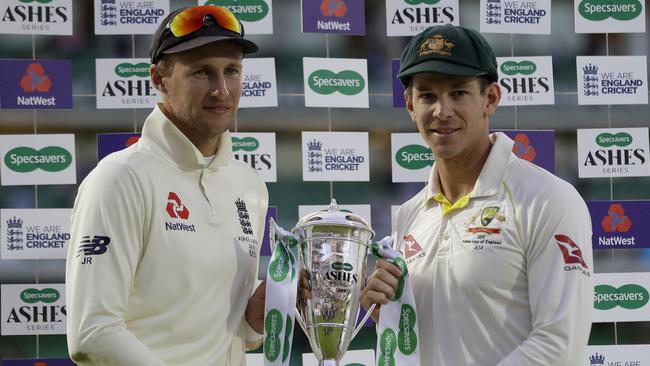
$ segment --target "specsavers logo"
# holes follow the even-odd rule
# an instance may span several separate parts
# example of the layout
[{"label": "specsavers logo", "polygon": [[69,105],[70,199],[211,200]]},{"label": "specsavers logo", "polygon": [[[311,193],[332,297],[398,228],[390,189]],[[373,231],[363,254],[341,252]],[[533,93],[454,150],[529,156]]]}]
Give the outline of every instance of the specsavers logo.
[{"label": "specsavers logo", "polygon": [[24,302],[28,304],[34,304],[38,302],[48,303],[52,303],[57,301],[60,297],[60,293],[56,290],[52,288],[47,288],[40,290],[32,288],[29,288],[22,291],[20,295],[20,299]]},{"label": "specsavers logo", "polygon": [[416,5],[423,4],[430,5],[434,5],[440,2],[440,0],[404,0],[405,3],[411,5]]},{"label": "specsavers logo", "polygon": [[381,352],[378,358],[378,365],[387,366],[395,366],[395,352],[397,348],[397,338],[393,330],[389,328],[385,329],[380,338],[380,343],[379,352]]},{"label": "specsavers logo", "polygon": [[642,6],[638,0],[584,0],[579,4],[578,9],[581,16],[592,21],[600,21],[612,18],[621,21],[627,21],[636,18],[641,14]]},{"label": "specsavers logo", "polygon": [[265,1],[261,0],[211,0],[206,2],[206,5],[216,5],[224,7],[228,9],[238,17],[241,21],[250,22],[256,22],[266,17],[269,12],[269,6]]},{"label": "specsavers logo", "polygon": [[338,73],[335,73],[329,70],[321,69],[310,74],[308,80],[309,87],[315,92],[319,94],[326,95],[332,94],[338,91],[339,93],[350,96],[358,94],[365,88],[365,80],[360,74],[352,70],[345,70]]},{"label": "specsavers logo", "polygon": [[7,167],[12,170],[19,173],[25,173],[40,169],[50,172],[56,172],[64,170],[71,164],[72,158],[71,154],[64,148],[56,146],[50,146],[38,150],[28,147],[18,147],[11,150],[5,155],[4,160]]},{"label": "specsavers logo", "polygon": [[398,335],[398,346],[401,352],[405,355],[410,355],[414,353],[417,348],[417,334],[414,329],[416,322],[416,311],[410,304],[403,304],[401,308]]},{"label": "specsavers logo", "polygon": [[421,145],[411,144],[403,147],[398,150],[395,156],[398,165],[406,169],[413,170],[418,170],[429,166],[433,166],[435,160],[430,149]]},{"label": "specsavers logo", "polygon": [[134,76],[143,77],[148,77],[149,73],[150,63],[140,63],[134,64],[126,62],[127,63],[121,63],[116,66],[114,71],[116,75],[126,78]]},{"label": "specsavers logo", "polygon": [[260,142],[256,139],[252,137],[248,137],[242,138],[232,137],[232,148],[233,152],[241,150],[249,152],[257,150],[260,146]]},{"label": "specsavers logo", "polygon": [[281,344],[280,337],[283,326],[283,315],[276,309],[272,309],[265,315],[265,329],[264,352],[266,360],[273,362],[278,358],[282,350],[280,349]]},{"label": "specsavers logo", "polygon": [[525,60],[527,61],[516,62],[514,61],[510,61],[504,62],[501,66],[501,70],[504,74],[509,75],[517,75],[515,74],[529,75],[533,73],[537,70],[537,66],[534,62]]},{"label": "specsavers logo", "polygon": [[608,285],[596,285],[594,291],[594,308],[598,310],[607,310],[612,309],[618,306],[625,309],[638,309],[644,306],[648,303],[649,293],[647,289],[637,284],[626,284],[618,288]]},{"label": "specsavers logo", "polygon": [[624,132],[614,134],[608,133],[603,133],[597,136],[596,141],[597,144],[602,147],[610,147],[615,146],[624,147],[629,145],[632,143],[633,139],[631,135]]}]

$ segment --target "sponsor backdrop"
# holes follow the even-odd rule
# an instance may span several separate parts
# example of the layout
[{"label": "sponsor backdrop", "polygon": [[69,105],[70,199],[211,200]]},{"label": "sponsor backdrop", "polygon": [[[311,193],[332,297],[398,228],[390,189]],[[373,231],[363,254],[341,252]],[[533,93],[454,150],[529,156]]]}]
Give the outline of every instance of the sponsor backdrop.
[{"label": "sponsor backdrop", "polygon": [[[4,128],[0,134],[0,188],[10,193],[0,197],[0,265],[1,296],[0,359],[5,357],[5,344],[30,343],[21,360],[4,360],[4,365],[21,366],[71,365],[65,345],[65,291],[62,282],[39,283],[39,272],[65,257],[70,236],[69,221],[74,194],[70,194],[67,205],[53,205],[59,195],[78,184],[92,167],[82,163],[96,147],[97,161],[138,141],[142,119],[161,97],[149,80],[148,38],[142,40],[135,35],[149,37],[167,14],[180,6],[213,4],[227,7],[241,18],[247,34],[253,35],[263,51],[243,60],[241,115],[254,116],[260,129],[240,130],[236,119],[231,129],[233,157],[256,171],[269,186],[271,206],[266,214],[288,226],[307,213],[326,208],[330,198],[344,195],[334,184],[353,188],[354,194],[337,203],[371,221],[371,205],[377,227],[426,182],[436,159],[404,111],[404,88],[397,78],[400,51],[409,37],[434,24],[464,25],[480,29],[497,49],[499,80],[502,97],[497,117],[514,115],[514,125],[500,124],[498,129],[514,140],[513,154],[554,173],[567,163],[578,164],[576,182],[609,177],[609,200],[575,184],[582,194],[600,198],[587,201],[593,227],[592,245],[595,257],[592,345],[585,354],[584,365],[650,366],[650,303],[650,270],[617,266],[619,255],[646,262],[650,241],[650,187],[633,200],[614,200],[618,179],[647,184],[650,174],[649,127],[634,127],[611,108],[634,112],[648,106],[647,41],[632,52],[609,51],[620,42],[613,33],[641,33],[646,37],[647,0],[576,0],[569,6],[548,0],[385,0],[378,2],[343,0],[303,0],[290,3],[267,0],[96,0],[3,0],[0,4],[0,37],[11,51],[13,42],[33,45],[31,54],[12,52],[0,61],[0,113],[33,114],[33,134],[20,134]],[[527,118],[518,124],[518,110],[530,114],[545,108],[568,108],[568,104],[581,112],[602,107],[602,120],[569,121],[573,151],[556,146],[556,130],[540,130],[543,124]],[[75,134],[88,135],[86,128],[95,128],[94,117],[125,112],[133,111],[133,129],[107,128],[96,135],[96,145],[75,144]],[[342,362],[347,366],[374,365],[375,332],[372,326],[363,329]],[[552,24],[572,19],[574,34],[599,33],[590,46],[568,59],[564,34]],[[404,112],[384,133],[386,140],[380,143],[363,111],[394,109]],[[292,108],[306,106],[302,121],[289,132],[266,122],[265,114]],[[290,364],[316,365],[302,332],[296,332]],[[90,32],[103,51],[69,59],[80,32]],[[620,322],[646,323],[639,345],[619,345],[626,335],[619,331]],[[64,122],[84,110],[84,129],[65,130],[54,124],[42,129],[38,122],[55,116]],[[18,282],[2,270],[17,261],[34,270],[33,280]],[[391,201],[368,199],[365,190],[379,182],[390,186]],[[437,37],[426,44],[428,52],[452,52],[457,45]],[[297,36],[309,42],[293,45],[289,64],[277,45]],[[423,253],[423,245],[405,237],[407,260]],[[270,253],[266,229],[259,272],[263,277]],[[342,52],[368,43],[373,50],[385,47],[389,57],[379,53]],[[103,42],[118,39],[129,46],[130,53],[103,46]],[[72,82],[79,73],[92,80],[96,83],[85,90]],[[333,128],[333,109],[353,122]],[[282,197],[302,197],[285,212]],[[249,353],[248,364],[262,365],[259,353]],[[598,267],[603,254],[611,258],[612,268]],[[301,18],[294,29],[286,24],[287,17]],[[329,116],[326,130],[317,120],[325,113]],[[289,71],[293,84],[281,85]],[[522,45],[521,39],[529,40],[540,48]],[[379,239],[390,231],[384,227],[376,233]],[[295,176],[299,184],[285,181],[285,176]],[[329,198],[323,187],[329,182]]]}]

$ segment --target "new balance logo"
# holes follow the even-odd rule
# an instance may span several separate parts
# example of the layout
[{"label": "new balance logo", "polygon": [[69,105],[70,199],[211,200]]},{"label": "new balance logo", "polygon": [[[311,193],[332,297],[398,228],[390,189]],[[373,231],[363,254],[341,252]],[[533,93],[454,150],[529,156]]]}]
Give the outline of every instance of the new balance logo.
[{"label": "new balance logo", "polygon": [[92,264],[92,256],[101,255],[107,252],[108,248],[107,247],[110,242],[110,238],[106,236],[98,236],[96,235],[91,237],[89,236],[84,236],[82,239],[81,244],[77,252],[77,257],[84,256],[80,264]]},{"label": "new balance logo", "polygon": [[172,218],[176,218],[186,220],[189,216],[189,210],[182,203],[180,199],[177,194],[173,192],[169,192],[168,197],[168,202],[166,206],[166,210],[168,214]]}]

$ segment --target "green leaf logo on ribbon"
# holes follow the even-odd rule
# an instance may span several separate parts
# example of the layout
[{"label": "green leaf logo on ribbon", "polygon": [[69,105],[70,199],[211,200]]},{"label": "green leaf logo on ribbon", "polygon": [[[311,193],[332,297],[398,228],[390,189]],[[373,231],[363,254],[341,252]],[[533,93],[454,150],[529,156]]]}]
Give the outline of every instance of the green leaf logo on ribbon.
[{"label": "green leaf logo on ribbon", "polygon": [[254,151],[259,148],[260,142],[256,139],[252,137],[243,137],[245,138],[232,137],[232,151],[234,152],[240,150],[247,151],[249,152]]},{"label": "green leaf logo on ribbon", "polygon": [[631,135],[624,132],[620,132],[615,134],[607,133],[603,133],[599,134],[596,138],[596,142],[599,146],[604,147],[609,147],[614,146],[624,147],[629,145],[632,143],[633,139]]},{"label": "green leaf logo on ribbon", "polygon": [[510,61],[504,62],[500,67],[502,72],[507,75],[514,75],[518,74],[527,75],[533,74],[537,69],[536,64],[531,61],[525,60],[520,62]]},{"label": "green leaf logo on ribbon", "polygon": [[278,358],[281,352],[280,348],[281,344],[279,337],[282,331],[283,321],[283,315],[276,309],[272,309],[265,315],[265,324],[266,336],[264,342],[264,352],[266,360],[273,362]]},{"label": "green leaf logo on ribbon", "polygon": [[326,95],[332,94],[337,91],[342,94],[349,96],[359,94],[365,87],[365,81],[359,73],[351,70],[345,70],[338,73],[335,73],[329,70],[321,69],[310,74],[308,78],[309,87],[315,92],[319,94]]},{"label": "green leaf logo on ribbon", "polygon": [[418,170],[429,166],[433,166],[435,160],[430,149],[424,146],[416,144],[413,144],[404,146],[397,151],[395,155],[395,158],[398,165],[406,169],[413,170]]},{"label": "green leaf logo on ribbon", "polygon": [[408,274],[408,270],[407,265],[405,261],[402,257],[398,257],[394,259],[393,265],[394,264],[399,267],[402,272],[402,276],[400,276],[398,280],[398,284],[395,293],[395,295],[392,300],[395,301],[399,300],[402,297],[405,285],[405,278]]},{"label": "green leaf logo on ribbon", "polygon": [[416,313],[414,308],[408,304],[403,304],[401,308],[398,335],[398,345],[401,352],[406,355],[409,355],[415,352],[417,348],[417,335],[414,328],[416,323]]},{"label": "green leaf logo on ribbon", "polygon": [[289,266],[291,263],[290,255],[284,245],[283,245],[278,241],[269,265],[269,274],[272,280],[276,282],[281,282],[285,279],[289,272]]},{"label": "green leaf logo on ribbon", "polygon": [[134,76],[141,77],[149,77],[149,72],[150,64],[144,62],[136,64],[132,64],[127,62],[118,64],[115,68],[115,72],[118,76],[126,78]]},{"label": "green leaf logo on ribbon", "polygon": [[483,208],[481,211],[481,223],[483,226],[487,226],[494,218],[501,208],[497,206],[490,206]]},{"label": "green leaf logo on ribbon", "polygon": [[60,293],[56,290],[52,288],[47,288],[40,290],[33,288],[29,288],[22,291],[20,295],[20,299],[24,302],[30,304],[34,304],[38,302],[48,303],[52,303],[60,299]]},{"label": "green leaf logo on ribbon", "polygon": [[65,169],[72,163],[72,156],[68,151],[61,147],[55,146],[49,146],[39,150],[29,147],[18,147],[11,150],[4,156],[4,161],[8,168],[16,172],[23,173],[31,172],[39,168],[48,172],[57,172]]},{"label": "green leaf logo on ribbon", "polygon": [[632,284],[628,284],[620,287],[618,289],[609,285],[596,285],[594,291],[594,308],[600,310],[607,310],[612,309],[618,306],[625,309],[638,309],[646,305],[649,299],[649,291],[640,285]]},{"label": "green leaf logo on ribbon", "polygon": [[608,19],[609,17],[621,21],[626,21],[631,20],[639,16],[642,10],[642,4],[637,0],[583,0],[578,7],[579,12],[583,18],[593,21],[600,21]]},{"label": "green leaf logo on ribbon", "polygon": [[378,365],[387,366],[395,366],[395,359],[394,355],[397,348],[397,341],[395,333],[392,329],[388,328],[382,334],[380,340],[380,350],[381,354],[378,359]]},{"label": "green leaf logo on ribbon", "polygon": [[206,5],[216,5],[224,7],[228,9],[239,18],[242,22],[256,22],[266,17],[269,12],[268,4],[262,0],[211,0],[206,2]]},{"label": "green leaf logo on ribbon", "polygon": [[440,0],[404,0],[405,2],[406,3],[410,5],[416,5],[421,4],[434,5],[440,2]]}]

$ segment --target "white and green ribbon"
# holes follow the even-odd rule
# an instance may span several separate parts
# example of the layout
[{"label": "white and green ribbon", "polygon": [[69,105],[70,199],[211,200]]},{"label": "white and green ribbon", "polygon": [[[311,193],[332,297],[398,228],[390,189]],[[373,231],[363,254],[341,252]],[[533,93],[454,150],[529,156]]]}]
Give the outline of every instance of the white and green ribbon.
[{"label": "white and green ribbon", "polygon": [[296,258],[291,249],[298,244],[297,236],[279,227],[272,218],[269,223],[271,228],[270,240],[275,242],[275,247],[267,270],[264,330],[264,340],[263,345],[265,366],[288,366],[290,358],[295,312],[298,282]]},{"label": "white and green ribbon", "polygon": [[376,243],[372,243],[369,247],[375,256],[385,259],[399,267],[402,273],[398,280],[398,285],[393,299],[387,305],[382,305],[377,328],[377,337],[376,366],[390,366],[401,365],[420,366],[418,336],[417,311],[410,280],[407,265],[400,252],[392,248],[392,237],[387,237]]}]

